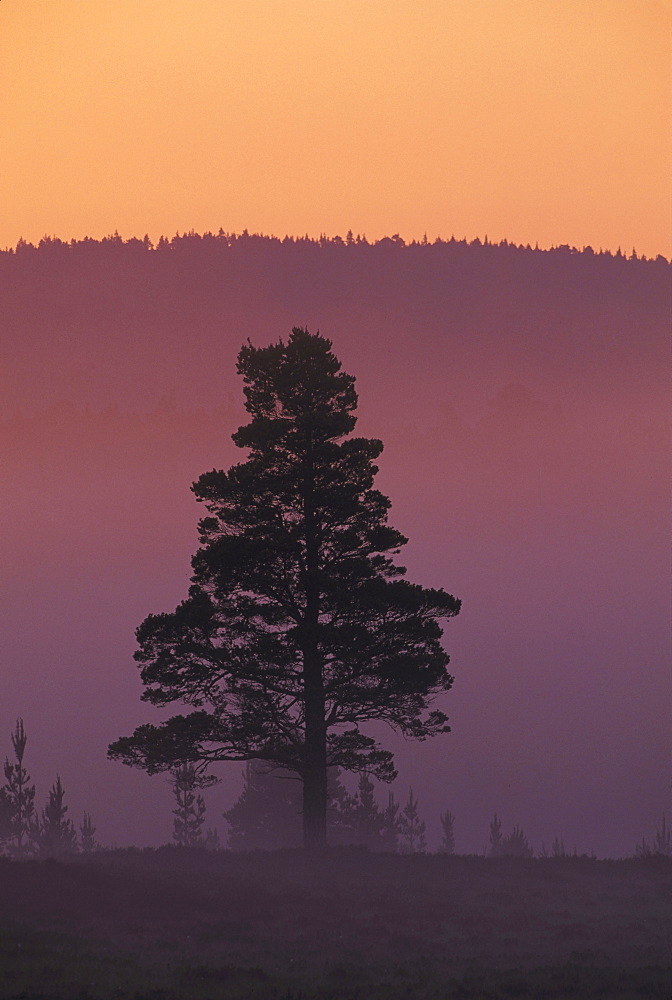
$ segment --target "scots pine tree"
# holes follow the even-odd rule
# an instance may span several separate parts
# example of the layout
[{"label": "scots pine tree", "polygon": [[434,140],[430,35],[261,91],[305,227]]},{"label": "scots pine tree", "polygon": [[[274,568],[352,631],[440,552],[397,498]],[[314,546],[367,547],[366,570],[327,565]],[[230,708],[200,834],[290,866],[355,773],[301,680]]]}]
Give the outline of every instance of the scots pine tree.
[{"label": "scots pine tree", "polygon": [[418,807],[418,800],[414,797],[412,789],[409,789],[409,800],[399,816],[399,831],[401,839],[401,852],[410,854],[426,850],[426,825],[420,818]]},{"label": "scots pine tree", "polygon": [[418,851],[424,851],[427,847],[427,842],[425,838],[425,825],[420,818],[420,813],[418,809],[418,801],[413,794],[413,790],[411,787],[408,792],[408,801],[402,810],[399,819],[399,833],[401,837],[401,849],[404,854],[414,854]]},{"label": "scots pine tree", "polygon": [[329,767],[327,773],[327,831],[329,843],[341,846],[352,843],[351,832],[348,816],[348,807],[351,797],[342,782],[340,769],[336,767]]},{"label": "scots pine tree", "polygon": [[12,822],[13,816],[13,806],[8,791],[3,786],[0,790],[0,846],[10,839],[13,834],[13,826]]},{"label": "scots pine tree", "polygon": [[203,795],[197,794],[196,789],[212,782],[199,774],[195,765],[186,762],[172,770],[172,787],[176,805],[174,810],[173,839],[176,845],[186,847],[202,846],[204,842],[202,829],[205,819],[206,807]]},{"label": "scots pine tree", "polygon": [[388,804],[384,809],[382,814],[383,818],[381,828],[381,833],[380,850],[388,852],[397,852],[400,830],[399,804],[395,800],[394,794],[391,790],[388,795]]},{"label": "scots pine tree", "polygon": [[341,807],[341,823],[349,833],[349,842],[364,846],[372,850],[380,850],[384,818],[375,798],[373,782],[367,773],[362,772],[359,776],[358,785],[355,795],[347,795]]},{"label": "scots pine tree", "polygon": [[77,849],[77,836],[73,823],[66,815],[68,808],[64,803],[64,789],[59,775],[49,793],[48,801],[42,812],[42,820],[33,827],[33,836],[40,854],[45,857],[55,858],[74,853]]},{"label": "scots pine tree", "polygon": [[451,855],[455,853],[454,822],[454,816],[449,809],[444,814],[440,814],[441,834],[441,839],[439,847],[439,853],[449,854]]},{"label": "scots pine tree", "polygon": [[501,828],[501,821],[495,813],[490,825],[490,835],[489,839],[490,843],[489,852],[490,856],[496,857],[501,855],[501,847],[503,838]]},{"label": "scots pine tree", "polygon": [[535,853],[521,827],[514,826],[513,831],[505,836],[502,834],[501,823],[496,813],[490,825],[490,843],[489,856],[494,857],[512,856],[517,857],[532,857]]},{"label": "scots pine tree", "polygon": [[92,853],[98,849],[98,844],[95,836],[96,832],[96,828],[89,813],[85,812],[79,829],[80,833],[80,848],[83,853]]},{"label": "scots pine tree", "polygon": [[259,760],[294,773],[301,779],[304,845],[318,848],[327,841],[327,767],[336,766],[391,781],[395,775],[392,755],[363,730],[369,721],[384,721],[404,736],[422,740],[448,731],[447,716],[430,703],[452,685],[440,622],[457,614],[461,603],[442,589],[430,589],[408,582],[393,558],[408,539],[386,523],[390,501],[374,488],[375,462],[383,448],[381,441],[353,437],[357,399],[353,377],[343,372],[327,338],[296,328],[288,339],[263,348],[244,345],[238,359],[250,421],[233,435],[234,444],[247,451],[246,460],[226,471],[208,471],[192,486],[209,513],[199,524],[201,546],[192,560],[193,574],[189,596],[173,613],[150,615],[137,631],[145,700],[161,707],[179,701],[192,707],[157,726],[145,725],[110,746],[110,756],[154,773],[184,763]]},{"label": "scots pine tree", "polygon": [[9,817],[9,838],[13,843],[13,850],[20,856],[29,851],[31,835],[37,821],[34,801],[35,797],[35,785],[30,783],[30,776],[23,764],[27,739],[22,718],[18,718],[11,739],[15,757],[14,764],[6,758],[4,766],[5,783],[4,790],[4,808]]},{"label": "scots pine tree", "polygon": [[523,857],[534,857],[534,851],[522,829],[518,826],[514,826],[513,831],[502,839],[499,850],[500,855],[504,856]]}]

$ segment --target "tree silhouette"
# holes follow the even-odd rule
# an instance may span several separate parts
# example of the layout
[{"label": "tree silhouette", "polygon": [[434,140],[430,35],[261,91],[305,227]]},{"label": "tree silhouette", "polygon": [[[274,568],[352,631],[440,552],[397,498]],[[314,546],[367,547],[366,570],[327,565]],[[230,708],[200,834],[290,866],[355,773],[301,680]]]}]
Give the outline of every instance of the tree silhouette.
[{"label": "tree silhouette", "polygon": [[12,837],[13,833],[13,826],[12,822],[13,816],[13,806],[7,789],[3,786],[0,790],[0,844],[4,843]]},{"label": "tree silhouette", "polygon": [[173,811],[174,818],[173,829],[173,840],[177,846],[194,847],[204,844],[202,828],[205,820],[206,806],[203,796],[196,793],[196,789],[212,782],[204,776],[200,775],[193,764],[185,763],[171,770],[173,792],[177,806]]},{"label": "tree silhouette", "polygon": [[533,857],[534,851],[522,829],[515,825],[512,832],[503,838],[499,849],[501,856],[529,857]]},{"label": "tree silhouette", "polygon": [[99,847],[95,837],[96,832],[96,828],[89,813],[85,812],[83,816],[83,820],[80,826],[80,846],[83,853],[92,853]]},{"label": "tree silhouette", "polygon": [[383,818],[376,801],[374,793],[374,785],[369,775],[362,772],[359,777],[357,792],[355,798],[354,808],[357,841],[374,850],[379,848],[380,839],[383,823]]},{"label": "tree silhouette", "polygon": [[409,584],[391,558],[407,540],[386,523],[390,501],[373,487],[382,442],[352,437],[357,400],[353,376],[343,373],[327,339],[295,327],[286,345],[282,340],[266,348],[243,347],[237,359],[251,421],[232,435],[235,445],[249,450],[248,460],[228,470],[205,473],[192,488],[209,513],[200,523],[201,547],[192,560],[194,573],[188,598],[172,614],[150,615],[137,631],[145,699],[159,706],[182,700],[195,710],[155,726],[145,725],[110,746],[110,757],[156,772],[183,763],[257,759],[299,774],[303,784],[303,836],[306,847],[321,847],[326,841],[328,766],[369,772],[386,781],[394,778],[393,756],[359,728],[370,720],[383,720],[407,737],[423,739],[449,730],[444,712],[428,709],[432,698],[452,686],[438,621],[457,615],[461,603],[446,592]]},{"label": "tree silhouette", "polygon": [[7,759],[5,760],[4,771],[6,782],[4,788],[4,808],[9,817],[10,838],[14,841],[14,848],[18,855],[24,854],[29,846],[29,839],[36,823],[35,802],[35,786],[30,784],[30,776],[23,765],[25,750],[27,739],[22,718],[18,718],[14,732],[11,736],[16,762],[12,763]]},{"label": "tree silhouette", "polygon": [[409,789],[409,800],[399,816],[399,832],[401,839],[401,848],[404,853],[413,853],[426,850],[426,841],[425,836],[426,824],[420,819],[417,800],[414,796],[412,789]]},{"label": "tree silhouette", "polygon": [[68,808],[64,803],[64,789],[59,775],[50,791],[47,803],[42,813],[42,819],[40,823],[35,825],[33,829],[33,836],[39,851],[42,856],[54,858],[73,853],[77,850],[77,836],[73,823],[66,815]]},{"label": "tree silhouette", "polygon": [[347,810],[351,797],[341,779],[341,772],[339,767],[333,766],[327,769],[327,829],[330,842],[340,845],[352,843],[351,831],[347,817]]},{"label": "tree silhouette", "polygon": [[346,837],[352,843],[365,846],[371,850],[380,850],[384,821],[384,815],[379,808],[375,798],[373,782],[368,774],[362,772],[359,777],[357,790],[354,795],[346,795],[341,805],[340,812],[340,819]]},{"label": "tree silhouette", "polygon": [[452,812],[448,810],[443,814],[440,814],[441,834],[442,832],[441,841],[439,847],[439,853],[451,854],[455,854],[454,823],[454,816]]},{"label": "tree silhouette", "polygon": [[502,835],[501,822],[496,813],[490,825],[490,845],[489,856],[494,857],[512,856],[521,857],[532,857],[535,853],[521,827],[514,826],[513,831],[506,836]]},{"label": "tree silhouette", "polygon": [[489,852],[490,856],[499,856],[502,841],[501,822],[495,812],[493,819],[490,824],[490,834],[489,839],[490,845]]},{"label": "tree silhouette", "polygon": [[398,841],[400,829],[399,805],[395,800],[394,794],[391,790],[388,794],[388,804],[384,809],[382,814],[383,818],[381,829],[381,850],[389,852],[396,852],[398,848]]},{"label": "tree silhouette", "polygon": [[216,827],[207,829],[203,842],[205,849],[209,851],[216,851],[220,850],[221,845],[218,831]]}]

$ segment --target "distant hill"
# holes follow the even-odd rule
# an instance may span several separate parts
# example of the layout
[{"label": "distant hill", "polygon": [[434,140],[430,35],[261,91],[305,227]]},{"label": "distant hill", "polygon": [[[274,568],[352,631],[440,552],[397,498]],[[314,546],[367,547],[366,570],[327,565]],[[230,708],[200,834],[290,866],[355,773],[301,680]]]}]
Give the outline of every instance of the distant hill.
[{"label": "distant hill", "polygon": [[17,406],[30,411],[63,399],[90,405],[150,408],[167,394],[180,404],[218,405],[231,389],[238,393],[233,361],[243,339],[264,342],[303,324],[333,338],[337,352],[363,383],[382,381],[392,398],[404,398],[410,378],[433,400],[448,398],[461,408],[480,407],[502,383],[522,382],[566,400],[587,392],[599,400],[619,398],[624,405],[641,392],[665,392],[671,268],[666,259],[646,260],[565,247],[544,251],[504,244],[457,241],[405,245],[397,236],[370,244],[360,239],[277,239],[264,236],[192,233],[161,240],[155,249],[148,240],[111,238],[68,243],[45,238],[37,248],[25,243],[0,254],[0,362],[0,409]]}]

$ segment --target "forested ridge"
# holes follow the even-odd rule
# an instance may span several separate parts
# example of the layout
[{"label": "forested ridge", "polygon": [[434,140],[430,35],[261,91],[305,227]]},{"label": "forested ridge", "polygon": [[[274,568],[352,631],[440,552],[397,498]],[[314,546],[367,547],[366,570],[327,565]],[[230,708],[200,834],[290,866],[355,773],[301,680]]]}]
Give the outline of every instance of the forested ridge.
[{"label": "forested ridge", "polygon": [[[0,288],[2,295],[2,404],[31,410],[62,399],[145,408],[171,392],[180,402],[221,404],[223,387],[234,387],[232,359],[242,337],[262,338],[300,322],[338,337],[338,346],[355,359],[362,379],[375,354],[382,375],[393,362],[376,353],[393,347],[393,361],[432,388],[442,382],[442,393],[482,395],[473,376],[548,382],[551,376],[560,389],[565,375],[586,383],[581,371],[587,367],[601,374],[594,388],[601,394],[612,389],[630,394],[641,376],[660,370],[662,334],[669,316],[669,264],[662,256],[654,260],[562,246],[548,250],[460,240],[405,244],[396,236],[371,244],[361,239],[298,239],[223,234],[183,234],[157,242],[119,237],[65,243],[53,237],[0,252]],[[623,378],[624,353],[632,362]]]}]

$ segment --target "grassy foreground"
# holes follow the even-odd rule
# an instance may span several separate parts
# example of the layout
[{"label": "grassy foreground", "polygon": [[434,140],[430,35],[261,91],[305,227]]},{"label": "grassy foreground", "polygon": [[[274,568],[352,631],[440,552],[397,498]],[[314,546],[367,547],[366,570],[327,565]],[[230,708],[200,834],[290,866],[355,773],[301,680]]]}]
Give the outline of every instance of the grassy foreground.
[{"label": "grassy foreground", "polygon": [[467,857],[374,855],[340,849],[310,860],[297,853],[212,854],[167,848],[156,851],[114,851],[62,863],[0,860],[0,1000],[248,1000],[402,1000],[486,1000],[590,998],[594,1000],[669,999],[672,995],[672,862],[668,859],[605,861],[575,858],[522,860]]}]

